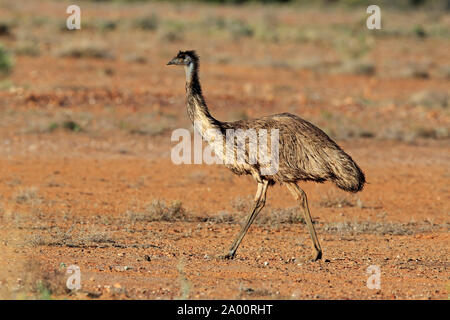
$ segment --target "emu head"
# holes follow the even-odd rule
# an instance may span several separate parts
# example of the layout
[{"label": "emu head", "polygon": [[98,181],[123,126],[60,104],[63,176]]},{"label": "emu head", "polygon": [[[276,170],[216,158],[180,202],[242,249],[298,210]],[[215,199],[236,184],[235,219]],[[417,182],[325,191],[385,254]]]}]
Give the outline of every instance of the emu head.
[{"label": "emu head", "polygon": [[189,66],[189,64],[194,63],[192,64],[198,63],[198,56],[195,51],[191,50],[193,51],[179,51],[179,53],[171,60],[166,64],[169,65],[176,65]]},{"label": "emu head", "polygon": [[171,60],[166,64],[169,65],[175,65],[184,66],[185,71],[187,80],[189,81],[192,75],[193,71],[198,69],[199,60],[198,56],[194,50],[190,50],[192,51],[179,51],[179,53]]}]

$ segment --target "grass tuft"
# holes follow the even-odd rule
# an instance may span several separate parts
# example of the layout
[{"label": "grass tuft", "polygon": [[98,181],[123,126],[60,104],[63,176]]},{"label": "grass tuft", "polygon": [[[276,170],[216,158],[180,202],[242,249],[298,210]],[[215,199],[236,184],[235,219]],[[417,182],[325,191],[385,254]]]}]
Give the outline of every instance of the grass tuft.
[{"label": "grass tuft", "polygon": [[143,29],[141,30],[153,31],[157,29],[159,24],[159,19],[157,15],[156,14],[152,14],[152,15],[144,17],[138,18],[135,22],[135,26],[138,28]]},{"label": "grass tuft", "polygon": [[161,200],[156,200],[147,206],[145,210],[136,212],[128,212],[128,217],[133,223],[136,222],[147,221],[145,222],[160,221],[166,221],[170,222],[177,221],[188,221],[189,217],[186,212],[182,205],[182,202],[177,200],[173,201],[169,204],[166,204],[166,202]]},{"label": "grass tuft", "polygon": [[339,208],[350,207],[354,207],[355,205],[354,201],[350,199],[347,195],[342,194],[338,194],[335,192],[327,192],[326,194],[322,196],[320,203],[319,203],[321,207],[330,208]]},{"label": "grass tuft", "polygon": [[84,58],[107,59],[113,59],[114,55],[110,51],[110,49],[104,46],[99,44],[89,43],[83,43],[77,44],[70,45],[62,49],[57,53],[61,57]]},{"label": "grass tuft", "polygon": [[15,196],[15,199],[16,203],[21,204],[32,204],[40,200],[37,192],[37,188],[33,187],[30,188],[28,188],[19,190]]},{"label": "grass tuft", "polygon": [[411,235],[417,233],[429,232],[441,227],[442,226],[430,224],[429,223],[420,225],[416,223],[404,223],[382,222],[360,221],[333,222],[325,224],[324,227],[325,231],[335,234],[344,235],[372,234],[377,235]]}]

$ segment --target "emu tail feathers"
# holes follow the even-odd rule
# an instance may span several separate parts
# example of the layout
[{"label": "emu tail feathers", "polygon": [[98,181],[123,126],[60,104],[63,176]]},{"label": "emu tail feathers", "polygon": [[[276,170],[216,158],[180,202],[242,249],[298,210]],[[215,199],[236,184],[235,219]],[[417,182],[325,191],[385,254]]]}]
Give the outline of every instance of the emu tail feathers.
[{"label": "emu tail feathers", "polygon": [[357,164],[355,163],[351,157],[341,150],[341,152],[339,156],[340,160],[336,165],[332,167],[333,175],[333,180],[338,187],[346,191],[355,193],[362,190],[366,182],[364,174]]}]

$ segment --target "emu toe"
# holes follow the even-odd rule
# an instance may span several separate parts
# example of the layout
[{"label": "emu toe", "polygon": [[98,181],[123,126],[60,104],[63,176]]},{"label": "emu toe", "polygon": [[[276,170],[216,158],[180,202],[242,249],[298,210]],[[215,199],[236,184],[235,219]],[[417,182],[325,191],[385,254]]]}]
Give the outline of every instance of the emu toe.
[{"label": "emu toe", "polygon": [[227,253],[220,256],[222,258],[220,259],[226,260],[230,260],[234,259],[235,255],[235,253],[230,251],[230,252]]},{"label": "emu toe", "polygon": [[314,251],[312,255],[312,261],[316,261],[321,259],[322,257],[322,252],[321,250],[319,251]]}]

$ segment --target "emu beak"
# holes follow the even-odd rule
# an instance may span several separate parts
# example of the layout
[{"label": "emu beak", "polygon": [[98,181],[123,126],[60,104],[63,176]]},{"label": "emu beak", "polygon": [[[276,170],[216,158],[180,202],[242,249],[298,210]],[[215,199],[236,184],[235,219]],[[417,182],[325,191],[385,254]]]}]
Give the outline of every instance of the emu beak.
[{"label": "emu beak", "polygon": [[174,58],[168,62],[167,65],[175,65],[176,63],[176,58]]}]

